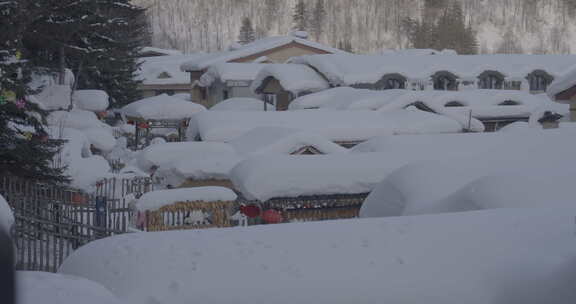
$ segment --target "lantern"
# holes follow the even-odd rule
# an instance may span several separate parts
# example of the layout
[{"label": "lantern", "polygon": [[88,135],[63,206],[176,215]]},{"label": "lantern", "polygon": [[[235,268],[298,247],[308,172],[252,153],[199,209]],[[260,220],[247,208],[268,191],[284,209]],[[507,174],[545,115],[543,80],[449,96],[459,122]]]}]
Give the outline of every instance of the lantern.
[{"label": "lantern", "polygon": [[149,127],[148,123],[144,122],[142,122],[138,124],[138,127],[141,128],[145,129],[149,128]]},{"label": "lantern", "polygon": [[278,211],[273,209],[269,209],[269,210],[264,211],[262,215],[262,218],[266,223],[271,224],[276,224],[281,223],[283,222],[283,218],[281,213]]},{"label": "lantern", "polygon": [[260,216],[261,212],[261,208],[255,205],[242,205],[244,206],[240,206],[240,212],[246,216],[250,218],[254,218]]},{"label": "lantern", "polygon": [[86,197],[81,193],[77,192],[72,194],[72,202],[74,203],[81,204],[85,204],[87,200],[86,201]]}]

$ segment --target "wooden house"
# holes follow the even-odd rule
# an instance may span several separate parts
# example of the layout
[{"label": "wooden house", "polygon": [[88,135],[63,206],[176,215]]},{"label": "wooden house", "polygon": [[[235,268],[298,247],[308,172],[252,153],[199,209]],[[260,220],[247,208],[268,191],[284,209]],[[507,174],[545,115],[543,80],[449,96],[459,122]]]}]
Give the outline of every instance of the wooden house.
[{"label": "wooden house", "polygon": [[303,32],[296,32],[289,36],[280,36],[264,38],[245,45],[233,44],[229,50],[208,54],[204,57],[191,60],[181,65],[181,70],[189,73],[192,86],[192,100],[210,106],[209,92],[205,87],[197,85],[198,81],[208,70],[213,65],[221,63],[285,63],[291,58],[296,56],[320,54],[344,54],[346,52],[308,40],[307,34]]}]

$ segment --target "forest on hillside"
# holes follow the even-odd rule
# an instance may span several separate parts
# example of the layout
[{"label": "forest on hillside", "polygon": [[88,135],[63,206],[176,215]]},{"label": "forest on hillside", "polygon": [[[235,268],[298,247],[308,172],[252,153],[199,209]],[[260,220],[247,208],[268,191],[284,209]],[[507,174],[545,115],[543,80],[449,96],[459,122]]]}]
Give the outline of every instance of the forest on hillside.
[{"label": "forest on hillside", "polygon": [[[407,20],[422,20],[433,14],[442,14],[443,9],[455,1],[461,6],[466,24],[474,30],[479,53],[511,52],[530,53],[569,53],[576,50],[576,40],[573,33],[576,28],[576,0],[304,0],[308,20],[307,29],[311,34],[311,39],[335,46],[345,45],[360,53],[377,53],[383,50],[410,47],[412,43],[405,25]],[[250,18],[257,37],[288,34],[293,28],[294,8],[298,0],[135,0],[135,3],[149,8],[148,13],[155,46],[178,49],[188,52],[222,50],[237,41],[243,18]],[[322,2],[321,10],[317,2]]]}]

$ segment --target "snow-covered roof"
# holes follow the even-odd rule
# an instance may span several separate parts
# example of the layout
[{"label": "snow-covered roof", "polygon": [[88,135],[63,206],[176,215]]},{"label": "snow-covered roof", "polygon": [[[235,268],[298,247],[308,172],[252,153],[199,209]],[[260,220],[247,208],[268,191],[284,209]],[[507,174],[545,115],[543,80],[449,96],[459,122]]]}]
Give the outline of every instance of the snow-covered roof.
[{"label": "snow-covered roof", "polygon": [[204,106],[196,103],[187,101],[164,94],[147,98],[128,104],[121,109],[122,113],[127,116],[148,119],[183,119],[192,117],[194,114],[207,110]]},{"label": "snow-covered roof", "polygon": [[576,266],[573,258],[576,247],[574,240],[574,210],[494,210],[456,214],[271,225],[233,229],[216,229],[126,234],[97,241],[80,248],[64,262],[59,272],[86,277],[104,285],[128,303],[189,303],[195,299],[208,303],[272,303],[279,304],[308,303],[379,303],[508,304],[513,303],[536,304],[544,303],[563,304],[576,302],[574,273]]},{"label": "snow-covered roof", "polygon": [[506,133],[492,133],[449,135],[434,135],[414,137],[398,136],[371,140],[352,148],[351,155],[359,151],[359,154],[379,152],[386,154],[386,159],[382,161],[396,166],[396,170],[389,170],[382,182],[370,195],[363,205],[361,215],[373,217],[442,212],[437,202],[445,198],[478,178],[514,174],[515,178],[537,175],[548,178],[542,182],[557,181],[552,176],[564,175],[564,179],[571,181],[576,174],[576,169],[566,165],[575,154],[576,144],[568,139],[574,136],[575,130],[553,129],[555,130],[534,130],[530,132]]},{"label": "snow-covered roof", "polygon": [[555,78],[553,82],[548,86],[547,92],[546,92],[551,99],[555,100],[557,95],[575,86],[576,86],[576,67],[573,68],[566,72],[560,76]]},{"label": "snow-covered roof", "polygon": [[245,63],[220,63],[212,66],[203,74],[197,84],[202,87],[209,87],[213,82],[217,80],[223,83],[230,81],[253,81],[261,70],[266,66],[265,64]]},{"label": "snow-covered roof", "polygon": [[544,70],[555,78],[561,75],[576,64],[576,56],[572,55],[470,55],[436,56],[405,55],[401,56],[391,55],[384,55],[380,56],[372,55],[334,54],[330,55],[309,55],[292,58],[291,62],[309,65],[325,76],[333,86],[346,86],[367,83],[374,83],[382,79],[385,74],[399,74],[410,80],[428,81],[436,72],[444,71],[449,72],[464,80],[474,80],[485,71],[498,71],[511,80],[524,80],[527,75],[536,70]]},{"label": "snow-covered roof", "polygon": [[382,51],[381,51],[379,55],[411,55],[409,56],[418,55],[457,55],[457,51],[450,49],[445,49],[441,51],[440,51],[433,49],[386,49]]},{"label": "snow-covered roof", "polygon": [[138,60],[141,64],[139,69],[136,73],[135,78],[141,81],[143,85],[165,85],[186,84],[190,84],[190,77],[187,73],[180,70],[180,65],[185,62],[205,56],[206,55],[201,53],[199,54],[188,54],[184,55],[180,54],[176,55],[147,57],[139,58]]},{"label": "snow-covered roof", "polygon": [[234,97],[236,98],[231,98],[220,102],[210,107],[209,111],[264,111],[264,105],[263,101],[255,98],[250,98]]},{"label": "snow-covered roof", "polygon": [[74,106],[80,109],[88,111],[96,112],[100,112],[104,111],[108,108],[109,104],[109,98],[108,94],[104,91],[100,90],[77,90],[73,92],[72,99]]},{"label": "snow-covered roof", "polygon": [[168,56],[173,55],[182,55],[182,52],[178,50],[169,49],[165,49],[154,47],[153,47],[147,46],[149,47],[144,47],[138,52],[143,55],[147,55],[151,53],[156,54],[160,54]]},{"label": "snow-covered roof", "polygon": [[[300,97],[293,101],[290,106],[292,110],[316,108],[321,109],[352,110],[377,110],[381,112],[398,110],[417,103],[422,103],[435,112],[459,120],[466,128],[470,113],[473,119],[471,128],[476,131],[482,131],[482,125],[477,119],[499,118],[504,117],[529,118],[544,111],[548,111],[563,115],[567,114],[569,110],[567,106],[554,103],[544,95],[534,95],[527,92],[512,90],[481,90],[447,91],[433,90],[421,91],[403,90],[397,89],[378,91],[345,87],[339,87]],[[501,105],[511,101],[515,104]]]},{"label": "snow-covered roof", "polygon": [[18,271],[15,273],[17,302],[13,304],[34,304],[41,303],[64,304],[75,304],[79,303],[88,304],[122,304],[126,302],[120,300],[100,283],[77,276],[44,272],[28,271]]},{"label": "snow-covered roof", "polygon": [[203,201],[207,202],[222,201],[236,201],[237,196],[233,191],[227,188],[219,187],[194,187],[192,188],[186,188],[163,190],[159,190],[146,193],[139,198],[135,205],[136,209],[140,211],[155,211],[165,206],[180,202],[193,201]]},{"label": "snow-covered roof", "polygon": [[204,70],[213,65],[218,63],[229,62],[264,52],[293,43],[297,43],[329,53],[334,54],[342,54],[347,52],[305,39],[299,38],[293,35],[288,36],[277,36],[264,38],[228,51],[225,51],[208,54],[207,56],[200,58],[191,60],[181,65],[181,69],[184,71],[199,71]]},{"label": "snow-covered roof", "polygon": [[248,112],[207,111],[200,113],[193,118],[187,133],[189,138],[195,138],[197,134],[205,141],[229,142],[233,139],[238,137],[257,127],[280,127],[297,129],[306,132],[317,134],[335,142],[346,141],[356,142],[363,141],[376,136],[391,134],[416,133],[453,133],[462,131],[462,126],[454,120],[443,116],[421,111],[402,110],[380,113],[373,111],[309,111]]},{"label": "snow-covered roof", "polygon": [[306,133],[296,129],[281,127],[257,127],[239,137],[232,140],[229,144],[236,149],[237,152],[244,155],[253,154],[291,154],[305,147],[312,147],[323,154],[342,153],[346,153],[348,150],[317,134]]},{"label": "snow-covered roof", "polygon": [[283,89],[296,95],[303,92],[314,92],[324,90],[329,88],[329,84],[324,78],[311,68],[305,65],[295,64],[267,64],[258,74],[252,84],[251,89],[256,92],[261,89],[267,79],[273,78],[279,81]]},{"label": "snow-covered roof", "polygon": [[230,173],[231,179],[235,187],[246,199],[264,201],[274,198],[282,198],[304,196],[345,194],[356,194],[367,193],[384,178],[386,172],[381,165],[385,155],[380,153],[365,153],[363,154],[342,154],[320,155],[292,156],[281,155],[273,156],[268,155],[250,158],[238,164]]},{"label": "snow-covered roof", "polygon": [[137,161],[138,166],[141,170],[148,171],[154,166],[157,167],[165,167],[175,162],[182,160],[204,160],[204,159],[217,157],[224,158],[231,158],[236,156],[236,152],[233,147],[225,143],[207,142],[176,142],[174,143],[162,143],[149,146],[138,154]]}]

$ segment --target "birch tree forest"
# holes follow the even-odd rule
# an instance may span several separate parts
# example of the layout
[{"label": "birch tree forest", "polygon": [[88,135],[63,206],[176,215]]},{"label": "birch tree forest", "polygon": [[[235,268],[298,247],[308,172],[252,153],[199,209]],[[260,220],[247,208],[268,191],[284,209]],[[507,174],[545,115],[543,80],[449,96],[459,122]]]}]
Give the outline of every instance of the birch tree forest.
[{"label": "birch tree forest", "polygon": [[[437,12],[429,11],[430,3],[449,5],[454,1],[460,2],[467,24],[476,32],[479,53],[514,52],[541,54],[546,53],[561,54],[576,50],[576,0],[304,0],[311,39],[334,46],[348,45],[356,53],[377,53],[383,50],[411,47],[409,36],[403,25],[407,19],[422,20]],[[150,25],[154,34],[153,44],[158,47],[179,49],[186,52],[226,50],[237,39],[243,18],[250,18],[257,38],[275,35],[285,35],[294,29],[293,14],[298,0],[133,0],[137,4],[148,7]],[[438,5],[437,9],[441,10],[443,5]]]}]

